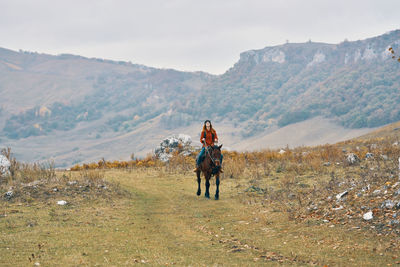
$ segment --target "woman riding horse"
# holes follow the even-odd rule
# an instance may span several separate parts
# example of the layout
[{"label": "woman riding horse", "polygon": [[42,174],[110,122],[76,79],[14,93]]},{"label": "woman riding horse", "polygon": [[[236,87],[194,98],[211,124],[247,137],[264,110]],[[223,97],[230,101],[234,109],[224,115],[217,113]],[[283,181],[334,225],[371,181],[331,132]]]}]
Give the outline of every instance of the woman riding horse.
[{"label": "woman riding horse", "polygon": [[209,180],[214,174],[216,177],[216,187],[215,200],[219,199],[219,186],[220,182],[219,178],[219,174],[222,173],[221,165],[223,157],[221,151],[222,146],[218,146],[214,145],[218,142],[218,138],[215,130],[213,129],[210,121],[206,120],[204,123],[203,130],[201,134],[200,140],[203,144],[202,149],[197,158],[195,171],[197,175],[198,187],[197,195],[201,194],[200,182],[201,183],[200,173],[203,172],[204,176],[206,180],[206,188],[205,197],[209,199],[209,190],[210,184]]},{"label": "woman riding horse", "polygon": [[[199,171],[199,167],[202,162],[203,161],[206,147],[211,146],[213,146],[218,143],[218,137],[216,132],[214,128],[213,128],[210,120],[206,120],[203,125],[203,129],[200,136],[200,141],[203,145],[201,150],[196,160],[196,167],[193,172],[195,172]],[[220,161],[222,164],[222,161],[223,157],[221,153],[221,157]],[[222,168],[219,172],[223,173]]]}]

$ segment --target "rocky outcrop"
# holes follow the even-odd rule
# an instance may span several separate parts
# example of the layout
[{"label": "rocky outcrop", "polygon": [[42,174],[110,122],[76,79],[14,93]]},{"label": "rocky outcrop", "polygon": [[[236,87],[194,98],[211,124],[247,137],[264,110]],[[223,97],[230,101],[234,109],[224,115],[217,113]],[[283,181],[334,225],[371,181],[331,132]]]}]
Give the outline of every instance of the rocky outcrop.
[{"label": "rocky outcrop", "polygon": [[155,148],[155,154],[158,159],[164,162],[167,162],[172,157],[174,153],[178,153],[186,156],[190,155],[193,151],[193,149],[191,146],[192,140],[190,136],[188,135],[183,134],[179,134],[177,135],[173,135],[164,139],[160,144],[159,146]]}]

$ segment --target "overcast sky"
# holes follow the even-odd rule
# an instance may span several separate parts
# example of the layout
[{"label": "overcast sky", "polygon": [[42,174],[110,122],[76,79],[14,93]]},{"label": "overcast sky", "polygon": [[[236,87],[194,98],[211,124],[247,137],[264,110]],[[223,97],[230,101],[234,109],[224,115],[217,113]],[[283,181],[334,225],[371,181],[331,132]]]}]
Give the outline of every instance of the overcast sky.
[{"label": "overcast sky", "polygon": [[350,41],[373,37],[400,28],[400,0],[255,0],[78,0],[0,0],[0,47],[16,50],[24,50],[52,54],[70,53],[84,56],[127,61],[154,67],[167,68],[189,71],[199,70],[217,74],[223,73],[237,61],[241,52],[290,42],[305,42],[311,40],[317,42],[338,43],[347,38]]}]

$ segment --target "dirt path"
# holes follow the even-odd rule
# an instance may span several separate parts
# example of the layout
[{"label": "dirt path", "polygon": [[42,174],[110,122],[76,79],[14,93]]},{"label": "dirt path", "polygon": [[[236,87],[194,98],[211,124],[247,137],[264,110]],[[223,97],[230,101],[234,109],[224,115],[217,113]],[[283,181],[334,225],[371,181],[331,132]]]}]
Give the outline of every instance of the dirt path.
[{"label": "dirt path", "polygon": [[[271,264],[280,264],[284,262],[288,264],[303,264],[312,262],[298,259],[294,255],[285,256],[276,251],[270,250],[264,247],[260,247],[252,241],[252,235],[266,234],[261,230],[262,222],[248,221],[252,217],[251,211],[239,203],[231,193],[234,188],[226,183],[221,199],[218,201],[207,199],[203,196],[197,197],[195,193],[197,188],[195,180],[184,177],[174,177],[170,175],[166,177],[158,177],[143,179],[128,179],[120,181],[123,186],[131,191],[135,196],[131,207],[130,214],[135,220],[134,232],[138,243],[149,249],[142,256],[146,262],[161,264],[205,265],[227,265],[231,266],[262,265],[267,261]],[[240,228],[249,228],[250,224],[256,226],[253,230],[248,229],[245,236],[236,233]],[[210,193],[213,195],[215,188],[212,184]]]},{"label": "dirt path", "polygon": [[[145,259],[158,264],[175,263],[179,265],[189,265],[202,266],[219,265],[230,266],[281,265],[302,266],[307,265],[328,266],[341,265],[346,266],[355,265],[372,266],[392,264],[398,262],[396,254],[380,246],[373,235],[340,227],[330,228],[325,225],[290,222],[285,213],[273,212],[273,207],[264,207],[256,200],[242,194],[244,190],[238,188],[239,181],[224,179],[221,184],[221,197],[218,201],[204,198],[204,181],[202,181],[202,196],[196,196],[197,185],[194,174],[174,175],[164,174],[150,174],[143,178],[119,180],[122,184],[136,195],[131,212],[132,216],[141,217],[137,224],[143,224],[143,230],[137,233],[147,237],[145,245],[150,250]],[[209,194],[214,195],[215,186],[212,182]]]},{"label": "dirt path", "polygon": [[[288,219],[287,214],[274,211],[273,207],[264,207],[260,199],[243,193],[249,184],[247,180],[240,181],[227,179],[221,181],[220,200],[207,199],[202,196],[196,196],[197,185],[193,174],[171,174],[152,170],[136,172],[118,171],[106,171],[106,179],[118,182],[121,187],[131,192],[131,196],[122,198],[85,200],[71,197],[69,205],[63,206],[56,205],[56,199],[48,202],[35,201],[31,203],[10,203],[1,208],[1,214],[8,214],[0,218],[0,266],[31,266],[39,262],[43,266],[130,266],[134,264],[148,264],[152,266],[265,266],[310,266],[386,266],[398,263],[397,254],[388,248],[383,236],[376,237],[372,234],[338,225],[332,228],[314,221],[297,223]],[[214,194],[215,186],[212,182],[210,194]]]}]

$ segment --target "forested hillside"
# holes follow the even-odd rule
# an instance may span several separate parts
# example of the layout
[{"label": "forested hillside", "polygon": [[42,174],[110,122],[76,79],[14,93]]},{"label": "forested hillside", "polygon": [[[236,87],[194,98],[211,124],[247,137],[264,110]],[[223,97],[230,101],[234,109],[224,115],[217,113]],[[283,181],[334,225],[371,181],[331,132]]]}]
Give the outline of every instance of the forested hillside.
[{"label": "forested hillside", "polygon": [[[202,72],[185,72],[168,69],[158,69],[136,64],[63,54],[57,56],[21,51],[17,52],[0,48],[0,144],[16,147],[15,151],[27,149],[27,145],[44,149],[39,154],[46,159],[48,154],[57,157],[68,154],[71,162],[82,161],[91,150],[92,156],[102,157],[99,151],[128,149],[126,143],[131,143],[130,151],[139,151],[143,154],[150,152],[165,135],[180,129],[187,130],[199,125],[206,119],[210,119],[218,125],[226,127],[226,133],[232,134],[231,143],[225,143],[233,147],[238,142],[270,133],[289,125],[318,117],[329,120],[337,125],[349,128],[376,127],[400,120],[400,64],[391,58],[390,46],[396,51],[400,51],[400,29],[376,37],[359,41],[345,41],[339,44],[328,44],[311,42],[303,43],[291,43],[244,52],[240,56],[240,60],[222,75],[213,75]],[[60,138],[65,138],[63,151],[58,150]],[[58,142],[56,147],[51,142]],[[83,144],[88,146],[81,150]]]},{"label": "forested hillside", "polygon": [[[316,43],[289,44],[241,53],[240,61],[223,75],[218,77],[206,86],[203,94],[189,103],[187,107],[196,106],[198,114],[221,118],[228,118],[238,123],[244,123],[243,133],[248,135],[274,125],[283,126],[317,116],[322,116],[333,119],[344,126],[353,128],[370,127],[375,127],[400,120],[400,65],[391,59],[390,47],[398,50],[400,43],[400,31],[395,31],[378,37],[356,42],[350,42],[346,41],[336,45]],[[190,114],[194,112],[189,110],[179,110]]]}]

